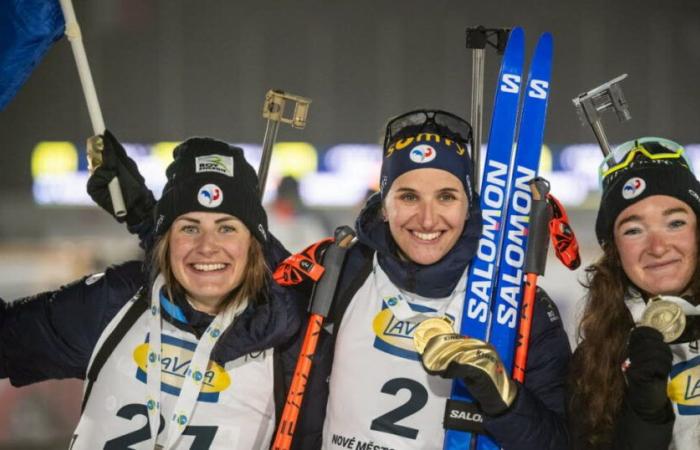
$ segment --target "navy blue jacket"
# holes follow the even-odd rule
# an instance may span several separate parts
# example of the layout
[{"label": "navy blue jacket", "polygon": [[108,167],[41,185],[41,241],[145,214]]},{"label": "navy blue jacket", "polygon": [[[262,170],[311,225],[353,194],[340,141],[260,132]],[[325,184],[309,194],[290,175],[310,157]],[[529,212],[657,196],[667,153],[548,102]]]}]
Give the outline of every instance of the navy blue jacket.
[{"label": "navy blue jacket", "polygon": [[[3,305],[3,320],[0,327],[0,378],[8,378],[15,387],[49,379],[77,378],[84,379],[91,354],[103,330],[120,309],[145,283],[141,262],[133,261],[107,269],[102,277],[89,276],[53,291],[22,299]],[[279,346],[285,346],[299,334],[303,305],[293,292],[273,284],[272,293],[265,302],[249,306],[219,340],[212,353],[212,359],[222,364],[249,353]],[[164,319],[178,327],[199,334],[190,324],[195,321],[197,328],[206,328],[211,316],[202,323],[203,314],[193,311],[186,301],[178,301],[191,323],[185,324],[172,318],[163,310]]]},{"label": "navy blue jacket", "polygon": [[[89,276],[52,291],[6,303],[0,299],[0,378],[8,378],[15,387],[50,379],[78,378],[85,379],[89,361],[98,339],[108,324],[121,308],[144,286],[148,285],[142,262],[132,261],[107,269],[102,276],[98,275]],[[248,353],[274,348],[275,385],[274,390],[278,419],[284,402],[299,351],[302,334],[301,322],[305,315],[303,299],[295,292],[272,283],[264,299],[256,304],[251,304],[224,333],[212,351],[212,359],[222,365]],[[198,335],[207,327],[212,317],[193,310],[185,300],[179,298],[177,302],[188,320],[186,324],[174,319],[163,309],[163,317],[175,326]],[[285,254],[277,252],[277,259]]]},{"label": "navy blue jacket", "polygon": [[[520,385],[516,400],[507,412],[498,417],[485,417],[485,429],[507,450],[567,449],[568,441],[565,417],[566,403],[565,385],[571,350],[556,306],[541,289],[537,296],[524,385]],[[350,296],[359,288],[368,275],[374,253],[378,253],[378,261],[393,283],[401,288],[425,297],[436,298],[446,297],[452,292],[476,251],[481,228],[481,218],[477,200],[470,211],[469,220],[462,235],[452,250],[436,264],[424,266],[405,261],[397,257],[396,245],[380,215],[381,202],[378,195],[369,200],[356,223],[359,242],[348,251],[334,300],[334,308],[326,322],[328,329],[337,329]],[[320,448],[323,414],[328,393],[328,381],[332,367],[334,344],[333,332],[321,334],[309,383],[294,443],[306,449]]]}]

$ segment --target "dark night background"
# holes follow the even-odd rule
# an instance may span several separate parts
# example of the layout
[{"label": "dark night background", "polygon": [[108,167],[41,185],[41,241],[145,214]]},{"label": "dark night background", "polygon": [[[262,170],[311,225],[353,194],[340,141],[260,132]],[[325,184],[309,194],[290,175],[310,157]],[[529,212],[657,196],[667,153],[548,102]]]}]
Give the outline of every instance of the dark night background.
[{"label": "dark night background", "polygon": [[[469,118],[471,54],[465,47],[465,29],[469,26],[505,27],[524,26],[529,54],[540,32],[554,33],[554,65],[545,142],[555,146],[594,141],[590,128],[581,126],[570,99],[625,72],[630,76],[622,85],[633,119],[620,125],[612,115],[604,122],[612,143],[640,136],[665,136],[683,144],[700,143],[700,3],[696,0],[486,1],[416,0],[295,1],[75,0],[75,7],[107,127],[126,142],[178,141],[193,135],[209,135],[233,142],[261,142],[266,124],[261,115],[264,92],[273,87],[312,98],[308,127],[302,132],[280,127],[279,140],[304,140],[321,149],[339,143],[377,143],[387,118],[417,107],[441,108]],[[121,257],[136,245],[118,224],[97,208],[34,207],[31,190],[30,153],[39,140],[83,142],[92,131],[69,42],[65,38],[54,45],[12,102],[0,115],[0,294],[9,299],[61,284]],[[76,422],[81,383],[64,382],[17,390],[5,382],[0,383],[0,448],[63,448]],[[553,266],[545,283],[564,314],[570,336],[574,332],[577,277]],[[592,238],[594,212],[569,211],[582,243],[584,266],[600,252]],[[488,123],[499,59],[491,48],[487,52],[484,120]],[[353,211],[330,211],[336,225],[351,220]]]}]

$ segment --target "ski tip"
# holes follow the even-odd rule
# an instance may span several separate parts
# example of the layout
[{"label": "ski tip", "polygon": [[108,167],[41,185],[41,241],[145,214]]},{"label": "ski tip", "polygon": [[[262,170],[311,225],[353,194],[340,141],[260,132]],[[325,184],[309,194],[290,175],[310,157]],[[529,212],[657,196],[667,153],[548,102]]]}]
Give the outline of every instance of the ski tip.
[{"label": "ski tip", "polygon": [[552,45],[553,41],[553,37],[551,33],[549,32],[545,32],[540,35],[539,42],[547,43],[548,45]]},{"label": "ski tip", "polygon": [[551,33],[545,31],[540,37],[536,45],[535,52],[535,59],[541,59],[543,58],[551,60],[553,51],[553,38]]},{"label": "ski tip", "polygon": [[525,38],[524,31],[521,27],[516,27],[511,29],[506,45],[505,53],[504,54],[504,59],[511,59],[505,56],[506,55],[514,55],[510,58],[516,57],[518,61],[517,64],[521,64],[520,60],[523,59],[524,61]]},{"label": "ski tip", "polygon": [[524,39],[524,30],[521,26],[517,26],[512,28],[509,34],[509,40],[514,37],[518,39]]}]

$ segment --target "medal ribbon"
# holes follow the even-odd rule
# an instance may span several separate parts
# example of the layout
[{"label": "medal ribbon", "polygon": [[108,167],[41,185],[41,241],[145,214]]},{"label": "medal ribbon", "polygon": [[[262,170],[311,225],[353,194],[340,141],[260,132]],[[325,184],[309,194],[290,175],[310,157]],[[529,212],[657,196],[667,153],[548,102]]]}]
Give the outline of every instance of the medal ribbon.
[{"label": "medal ribbon", "polygon": [[149,314],[149,348],[147,358],[147,390],[146,405],[148,413],[151,438],[155,450],[172,448],[189,423],[204,381],[204,376],[208,367],[210,355],[217,341],[223,332],[247,306],[247,301],[228,307],[216,316],[199,340],[184,378],[179,394],[172,412],[168,418],[164,413],[166,437],[164,445],[158,445],[158,429],[160,424],[161,406],[161,339],[162,323],[160,303],[160,293],[164,285],[164,276],[160,273],[155,281],[152,289]]}]

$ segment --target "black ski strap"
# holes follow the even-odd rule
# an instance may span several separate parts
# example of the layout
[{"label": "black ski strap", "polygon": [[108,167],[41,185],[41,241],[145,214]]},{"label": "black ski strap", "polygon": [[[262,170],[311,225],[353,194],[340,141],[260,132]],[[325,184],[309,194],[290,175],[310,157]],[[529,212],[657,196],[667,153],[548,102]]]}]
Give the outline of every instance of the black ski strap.
[{"label": "black ski strap", "polygon": [[99,373],[109,357],[120,342],[137,320],[148,308],[148,303],[140,291],[137,295],[138,296],[122,319],[117,325],[104,342],[98,351],[91,365],[86,377],[87,383],[81,406],[81,415],[84,410],[91,392],[92,387],[97,378]]},{"label": "black ski strap", "polygon": [[[335,344],[343,317],[350,303],[355,295],[365,282],[372,272],[374,259],[374,250],[363,245],[359,244],[354,247],[359,249],[363,259],[350,282],[342,289],[337,292],[328,317],[325,321],[333,327],[327,330],[330,335],[328,340],[329,352],[331,363],[331,368],[329,368],[329,376],[332,370],[332,362],[334,358]],[[348,270],[348,266],[343,266],[342,270]]]},{"label": "black ski strap", "polygon": [[275,406],[275,428],[276,430],[281,419],[284,406],[286,400],[287,388],[285,381],[284,364],[282,360],[281,351],[277,351],[276,347],[273,351],[273,394]]},{"label": "black ski strap", "polygon": [[344,289],[338,292],[335,297],[328,317],[326,322],[334,324],[332,334],[334,338],[339,327],[345,312],[355,294],[365,282],[372,270],[373,266],[373,262],[374,250],[363,245],[358,245],[360,253],[362,253],[363,261],[359,269],[356,274]]}]

